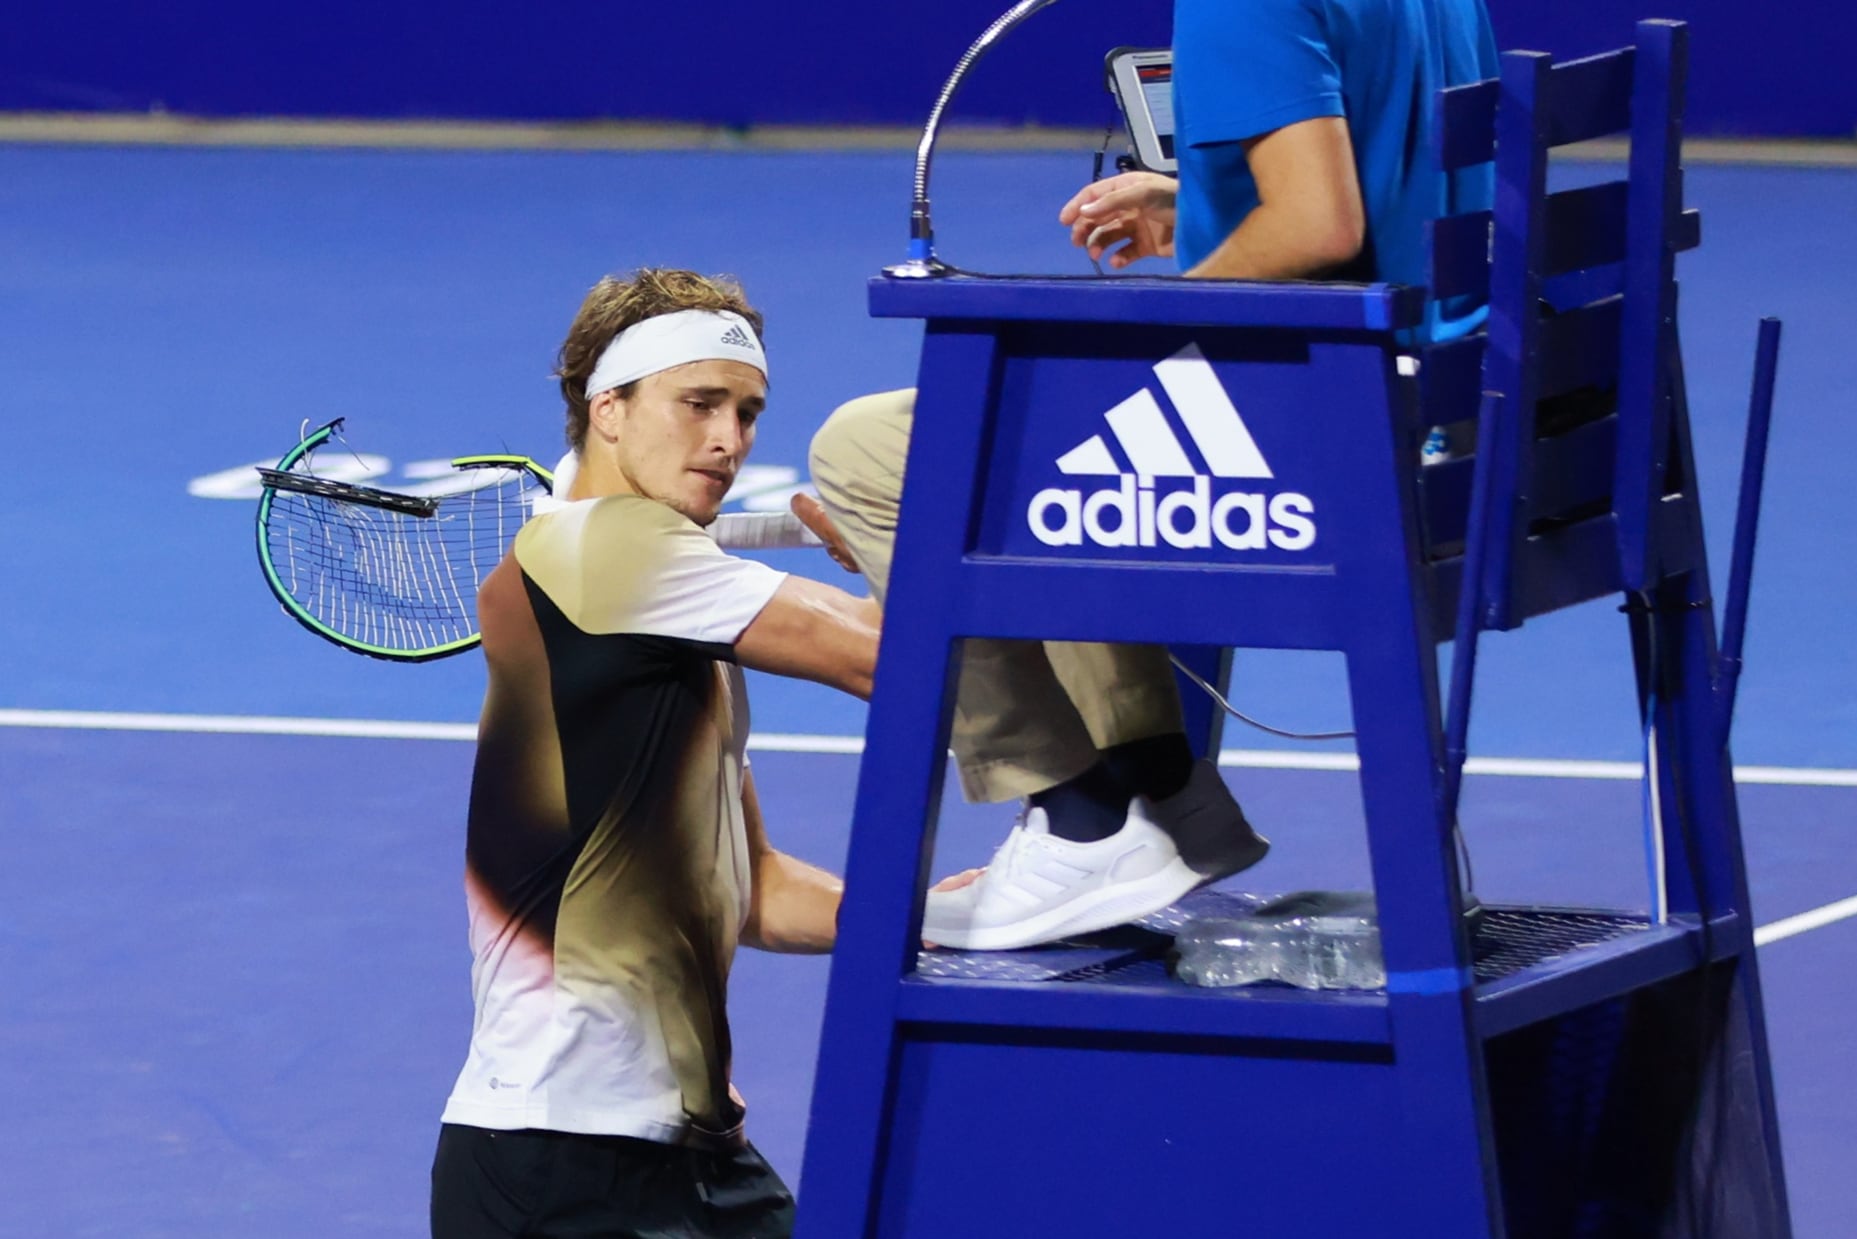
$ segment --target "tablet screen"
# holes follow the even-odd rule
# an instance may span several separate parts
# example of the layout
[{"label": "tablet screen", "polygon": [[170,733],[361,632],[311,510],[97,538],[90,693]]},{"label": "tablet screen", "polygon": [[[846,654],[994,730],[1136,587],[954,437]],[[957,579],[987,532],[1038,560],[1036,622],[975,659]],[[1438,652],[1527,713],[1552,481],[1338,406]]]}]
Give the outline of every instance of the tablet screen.
[{"label": "tablet screen", "polygon": [[1168,63],[1137,66],[1137,75],[1160,151],[1167,158],[1174,159],[1174,123],[1171,86],[1172,66]]},{"label": "tablet screen", "polygon": [[1171,174],[1176,171],[1174,136],[1175,123],[1172,96],[1172,58],[1170,49],[1123,48],[1112,50],[1106,59],[1108,82],[1123,112],[1138,167]]}]

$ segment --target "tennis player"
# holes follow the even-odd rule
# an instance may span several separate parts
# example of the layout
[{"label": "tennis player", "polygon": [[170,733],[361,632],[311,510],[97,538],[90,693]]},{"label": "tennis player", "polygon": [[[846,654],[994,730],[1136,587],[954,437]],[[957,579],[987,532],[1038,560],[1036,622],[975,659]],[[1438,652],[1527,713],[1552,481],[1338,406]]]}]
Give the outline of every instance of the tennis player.
[{"label": "tennis player", "polygon": [[638,270],[629,280],[603,279],[584,300],[556,366],[578,466],[561,507],[531,520],[479,594],[488,680],[470,799],[466,857],[475,1018],[468,1057],[446,1107],[433,1170],[430,1220],[435,1239],[574,1236],[786,1236],[792,1227],[793,1197],[743,1135],[744,1103],[731,1085],[726,985],[737,944],[784,952],[825,952],[833,945],[841,882],[769,845],[744,751],[750,723],[741,666],[811,679],[867,697],[877,649],[877,613],[870,601],[724,553],[706,533],[752,446],[769,387],[759,317],[736,286],[680,270]]}]

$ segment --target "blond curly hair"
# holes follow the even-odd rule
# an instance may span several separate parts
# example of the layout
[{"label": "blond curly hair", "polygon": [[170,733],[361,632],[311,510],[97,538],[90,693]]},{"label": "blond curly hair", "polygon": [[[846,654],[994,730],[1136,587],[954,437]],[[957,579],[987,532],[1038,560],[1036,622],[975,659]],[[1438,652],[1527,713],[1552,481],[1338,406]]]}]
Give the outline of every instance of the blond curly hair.
[{"label": "blond curly hair", "polygon": [[[589,404],[585,387],[602,353],[621,331],[645,319],[684,310],[732,311],[749,321],[758,339],[763,335],[763,316],[748,303],[741,287],[729,276],[707,277],[685,269],[639,268],[624,279],[612,276],[603,277],[586,296],[557,355],[554,373],[566,403],[566,441],[576,452],[583,447],[589,423]],[[636,383],[616,389],[620,398],[630,398]]]}]

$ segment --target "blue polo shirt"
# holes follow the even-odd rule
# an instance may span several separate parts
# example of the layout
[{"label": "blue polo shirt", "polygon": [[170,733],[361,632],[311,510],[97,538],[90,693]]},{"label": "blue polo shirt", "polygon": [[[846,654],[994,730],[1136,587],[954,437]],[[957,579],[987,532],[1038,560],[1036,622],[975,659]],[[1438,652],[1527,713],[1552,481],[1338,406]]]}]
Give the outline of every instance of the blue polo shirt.
[{"label": "blue polo shirt", "polygon": [[[1438,170],[1432,144],[1436,94],[1442,88],[1495,76],[1499,68],[1494,38],[1482,0],[1176,0],[1174,29],[1176,150],[1180,176],[1176,240],[1177,260],[1184,271],[1209,255],[1260,201],[1240,143],[1299,121],[1328,116],[1346,117],[1357,163],[1367,224],[1367,241],[1361,258],[1337,278],[1425,285],[1425,222],[1440,216],[1490,208],[1494,183],[1488,164],[1446,176]],[[1429,309],[1426,336],[1444,340],[1467,332],[1483,321],[1482,305],[1458,299]]]}]

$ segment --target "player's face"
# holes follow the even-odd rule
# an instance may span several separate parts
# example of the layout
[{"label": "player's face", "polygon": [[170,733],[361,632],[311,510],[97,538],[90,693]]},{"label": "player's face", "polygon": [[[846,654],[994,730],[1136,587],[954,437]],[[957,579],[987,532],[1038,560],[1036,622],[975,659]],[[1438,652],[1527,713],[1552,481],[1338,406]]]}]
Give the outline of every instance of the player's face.
[{"label": "player's face", "polygon": [[713,522],[753,444],[756,421],[765,405],[766,380],[760,371],[745,363],[723,360],[691,362],[641,379],[629,400],[615,400],[615,442],[619,470],[634,493],[661,501],[703,527]]}]

